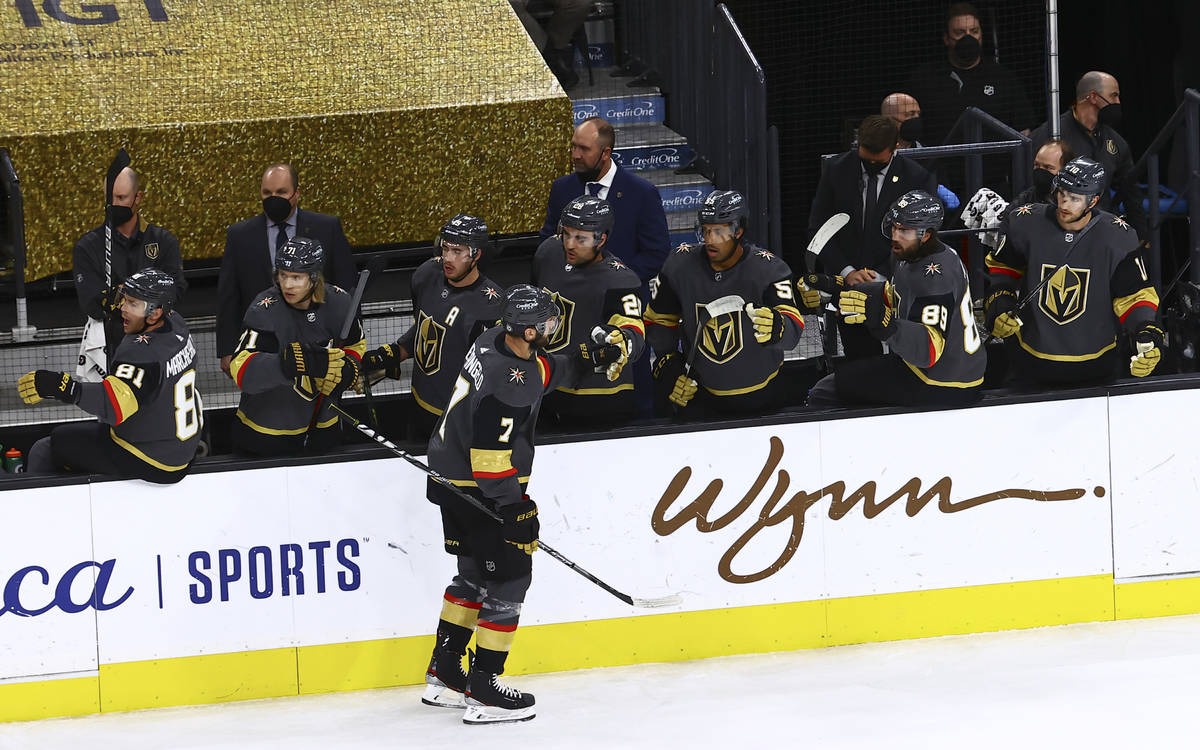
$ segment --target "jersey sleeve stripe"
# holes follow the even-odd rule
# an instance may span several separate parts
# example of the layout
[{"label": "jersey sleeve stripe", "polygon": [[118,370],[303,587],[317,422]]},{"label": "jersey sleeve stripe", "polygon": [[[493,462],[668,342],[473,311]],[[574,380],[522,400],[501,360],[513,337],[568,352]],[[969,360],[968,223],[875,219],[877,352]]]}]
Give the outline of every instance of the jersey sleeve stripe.
[{"label": "jersey sleeve stripe", "polygon": [[113,391],[113,388],[106,377],[102,382],[103,382],[105,389],[107,395],[113,408],[117,424],[123,421],[123,416],[119,401]]},{"label": "jersey sleeve stripe", "polygon": [[259,353],[256,352],[241,352],[234,360],[233,365],[235,376],[235,381],[240,390],[242,386],[242,379],[249,361]]},{"label": "jersey sleeve stripe", "polygon": [[473,471],[472,474],[475,479],[501,479],[509,476],[513,476],[517,474],[517,470],[515,467],[506,471],[498,472]]},{"label": "jersey sleeve stripe", "polygon": [[537,360],[541,377],[542,379],[543,388],[547,387],[551,379],[551,371],[549,363],[543,356],[537,354]]},{"label": "jersey sleeve stripe", "polygon": [[797,323],[802,331],[804,327],[804,322],[798,310],[793,307],[785,305],[778,305],[774,307],[778,312],[791,318]]},{"label": "jersey sleeve stripe", "polygon": [[678,326],[680,319],[679,315],[675,315],[655,312],[652,308],[647,308],[643,317],[646,323],[651,324],[674,328]]},{"label": "jersey sleeve stripe", "polygon": [[138,410],[139,406],[136,396],[127,383],[113,375],[109,375],[104,380],[106,392],[114,409],[116,420],[113,424],[120,424],[135,414]]},{"label": "jersey sleeve stripe", "polygon": [[470,448],[470,461],[473,476],[477,478],[500,478],[517,474],[517,470],[512,463],[512,450],[497,450]]},{"label": "jersey sleeve stripe", "polygon": [[1156,311],[1159,305],[1159,298],[1153,287],[1145,287],[1131,295],[1114,298],[1113,303],[1113,309],[1120,321],[1124,322],[1134,309],[1141,307],[1148,307]]}]

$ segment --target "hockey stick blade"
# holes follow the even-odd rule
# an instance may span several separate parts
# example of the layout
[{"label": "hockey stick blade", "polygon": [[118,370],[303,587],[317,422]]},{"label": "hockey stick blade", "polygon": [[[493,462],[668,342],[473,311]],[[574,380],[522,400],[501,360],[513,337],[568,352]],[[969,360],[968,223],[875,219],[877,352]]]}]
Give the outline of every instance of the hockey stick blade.
[{"label": "hockey stick blade", "polygon": [[706,311],[712,319],[725,314],[740,312],[744,307],[745,303],[744,299],[738,295],[728,295],[719,298],[708,303],[704,306]]},{"label": "hockey stick blade", "polygon": [[807,247],[807,251],[815,255],[819,256],[825,246],[833,236],[843,228],[850,220],[849,213],[841,212],[830,216],[818,230]]},{"label": "hockey stick blade", "polygon": [[[330,408],[351,423],[352,426],[365,436],[385,447],[394,454],[419,470],[494,521],[502,522],[500,515],[486,506],[479,500],[463,491],[439,473],[401,449],[380,433],[363,423],[336,404],[330,403]],[[539,548],[572,570],[624,602],[636,607],[647,608],[658,608],[674,606],[682,602],[682,598],[678,594],[657,598],[647,598],[635,597],[621,592],[589,572],[543,541],[539,539],[537,544]]]},{"label": "hockey stick blade", "polygon": [[115,181],[123,170],[131,164],[130,157],[125,149],[121,148],[116,155],[108,168],[106,175],[106,206],[112,204],[112,199]]}]

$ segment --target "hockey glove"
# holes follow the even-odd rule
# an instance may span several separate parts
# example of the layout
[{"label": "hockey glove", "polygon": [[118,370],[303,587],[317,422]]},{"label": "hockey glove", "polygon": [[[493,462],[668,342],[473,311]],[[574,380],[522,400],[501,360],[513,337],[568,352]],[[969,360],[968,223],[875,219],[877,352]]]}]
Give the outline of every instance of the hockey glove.
[{"label": "hockey glove", "polygon": [[340,364],[338,363],[345,355],[341,349],[329,349],[322,347],[305,347],[299,342],[294,341],[282,347],[280,353],[280,364],[284,375],[289,378],[307,376],[317,379],[324,379],[332,373],[340,373]]},{"label": "hockey glove", "polygon": [[397,370],[400,363],[407,359],[408,353],[397,343],[385,345],[365,353],[362,360],[362,370],[367,371],[386,370],[390,371]]},{"label": "hockey glove", "polygon": [[985,324],[993,337],[1002,339],[1015,334],[1023,323],[1012,311],[1017,307],[1017,296],[1015,291],[1007,288],[1000,288],[993,292],[988,298],[985,304]]},{"label": "hockey glove", "polygon": [[659,357],[654,364],[652,375],[655,382],[655,401],[661,404],[665,400],[679,407],[684,408],[697,391],[697,384],[695,380],[683,374],[684,366],[681,356],[676,352],[670,352]]},{"label": "hockey glove", "polygon": [[605,373],[608,381],[614,382],[618,379],[623,368],[628,363],[633,345],[632,336],[624,329],[609,325],[595,326],[592,332],[593,342],[611,344],[619,347],[620,351],[618,359],[607,366]]},{"label": "hockey glove", "polygon": [[21,376],[18,382],[19,395],[26,404],[35,404],[44,399],[51,398],[70,404],[77,404],[81,394],[80,386],[67,373],[44,370],[38,370]]},{"label": "hockey glove", "polygon": [[896,315],[897,301],[893,285],[889,282],[860,284],[855,289],[843,290],[839,296],[839,307],[847,324],[865,324],[870,333],[881,340],[887,340],[896,330],[899,324]]},{"label": "hockey glove", "polygon": [[679,375],[674,383],[671,392],[668,396],[669,401],[681,408],[686,407],[690,401],[695,395],[698,389],[698,385],[697,381],[685,375]]},{"label": "hockey glove", "polygon": [[331,399],[336,400],[347,389],[353,386],[359,375],[360,366],[356,356],[347,355],[344,350],[335,350],[343,353],[343,357],[330,360],[330,369],[325,378],[319,381],[321,393]]},{"label": "hockey glove", "polygon": [[746,312],[753,325],[755,340],[762,345],[774,344],[782,339],[784,330],[784,324],[783,315],[773,308],[768,306],[756,307],[751,303],[747,303],[745,307]]},{"label": "hockey glove", "polygon": [[600,343],[584,341],[578,345],[578,355],[598,372],[607,370],[608,366],[619,361],[622,354],[621,347],[616,345],[604,342]]},{"label": "hockey glove", "polygon": [[1144,377],[1152,373],[1161,358],[1161,348],[1164,342],[1163,331],[1154,324],[1147,324],[1136,333],[1134,337],[1135,348],[1137,353],[1131,358],[1130,371],[1134,377]]},{"label": "hockey glove", "polygon": [[120,309],[123,299],[123,293],[122,289],[119,285],[105,288],[99,295],[99,304],[103,312],[108,313],[114,312]]},{"label": "hockey glove", "polygon": [[523,495],[522,500],[516,503],[498,506],[497,511],[503,520],[502,533],[506,543],[512,545],[526,554],[531,555],[536,551],[540,524],[537,516],[538,512],[536,504],[527,495]]}]

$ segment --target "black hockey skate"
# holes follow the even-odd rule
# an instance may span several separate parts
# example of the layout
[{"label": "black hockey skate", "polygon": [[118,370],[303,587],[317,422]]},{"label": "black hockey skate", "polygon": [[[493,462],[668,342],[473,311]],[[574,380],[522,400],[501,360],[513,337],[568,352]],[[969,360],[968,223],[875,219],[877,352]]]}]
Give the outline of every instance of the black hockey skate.
[{"label": "black hockey skate", "polygon": [[535,717],[534,696],[501,683],[497,673],[479,667],[476,660],[472,658],[465,699],[466,709],[462,722],[473,725],[525,721]]},{"label": "black hockey skate", "polygon": [[462,654],[439,648],[435,650],[426,673],[426,688],[421,700],[425,705],[460,709],[465,706],[464,697],[468,682],[468,676],[462,667]]}]

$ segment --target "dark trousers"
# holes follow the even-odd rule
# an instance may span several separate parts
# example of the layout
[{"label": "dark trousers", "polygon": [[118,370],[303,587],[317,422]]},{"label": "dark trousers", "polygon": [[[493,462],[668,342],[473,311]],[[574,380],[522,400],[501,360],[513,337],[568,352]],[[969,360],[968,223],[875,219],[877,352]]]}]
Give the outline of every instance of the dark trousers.
[{"label": "dark trousers", "polygon": [[66,424],[53,429],[49,437],[51,462],[57,470],[78,473],[91,473],[130,479],[138,479],[161,484],[170,484],[178,482],[188,473],[190,466],[177,471],[165,471],[144,462],[117,445],[110,436],[110,427],[100,422]]}]

